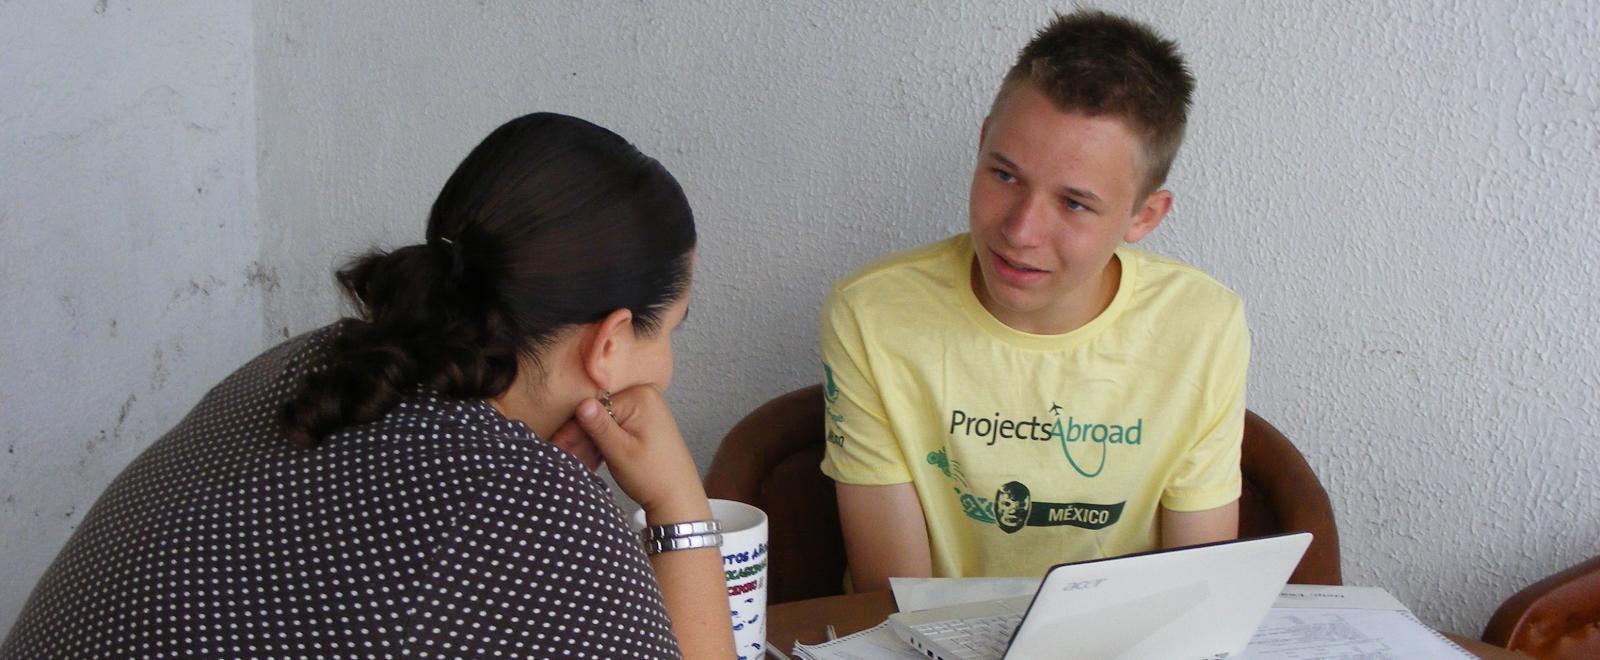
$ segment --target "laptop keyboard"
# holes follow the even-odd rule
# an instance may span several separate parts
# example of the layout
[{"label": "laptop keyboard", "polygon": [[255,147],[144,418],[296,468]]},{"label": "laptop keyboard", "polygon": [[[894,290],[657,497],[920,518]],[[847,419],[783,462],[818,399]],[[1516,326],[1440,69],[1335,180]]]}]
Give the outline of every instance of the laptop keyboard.
[{"label": "laptop keyboard", "polygon": [[[1000,658],[1022,618],[1020,612],[994,616],[938,621],[909,626],[927,639],[958,655],[959,660],[987,660]],[[956,657],[945,660],[958,660]]]}]

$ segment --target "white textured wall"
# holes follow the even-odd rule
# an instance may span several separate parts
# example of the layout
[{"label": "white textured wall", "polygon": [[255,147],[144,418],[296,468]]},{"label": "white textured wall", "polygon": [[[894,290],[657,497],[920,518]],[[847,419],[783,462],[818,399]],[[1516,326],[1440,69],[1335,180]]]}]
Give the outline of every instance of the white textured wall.
[{"label": "white textured wall", "polygon": [[1300,444],[1330,492],[1339,520],[1347,583],[1385,585],[1430,622],[1475,635],[1501,600],[1534,579],[1600,553],[1600,349],[1595,339],[1600,274],[1600,41],[1594,2],[1309,3],[1316,11],[1273,4],[1227,11],[1148,11],[1189,44],[1200,76],[1199,115],[1177,181],[1180,210],[1153,245],[1208,267],[1247,300],[1255,339],[1250,404]]},{"label": "white textured wall", "polygon": [[9,630],[28,593],[94,499],[129,460],[182,416],[212,384],[265,345],[261,291],[273,287],[271,273],[257,265],[258,249],[252,10],[248,3],[153,3],[23,0],[0,3],[0,447],[0,639]]}]

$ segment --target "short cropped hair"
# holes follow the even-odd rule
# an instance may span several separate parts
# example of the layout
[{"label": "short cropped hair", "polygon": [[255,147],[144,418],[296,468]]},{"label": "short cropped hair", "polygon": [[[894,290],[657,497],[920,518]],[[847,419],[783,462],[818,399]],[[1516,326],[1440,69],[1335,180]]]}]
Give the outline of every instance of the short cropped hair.
[{"label": "short cropped hair", "polygon": [[1061,111],[1120,118],[1144,143],[1145,182],[1142,197],[1159,188],[1165,181],[1182,141],[1195,82],[1174,41],[1163,38],[1144,23],[1102,11],[1081,9],[1068,14],[1058,14],[1020,52],[996,96],[991,115],[1005,97],[1020,84],[1027,83],[1045,95]]}]

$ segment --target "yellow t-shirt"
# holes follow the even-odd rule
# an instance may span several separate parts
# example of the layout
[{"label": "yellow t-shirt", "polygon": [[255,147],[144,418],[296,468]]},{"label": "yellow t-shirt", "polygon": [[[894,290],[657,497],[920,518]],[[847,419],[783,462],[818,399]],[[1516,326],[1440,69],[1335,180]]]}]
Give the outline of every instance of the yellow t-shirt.
[{"label": "yellow t-shirt", "polygon": [[935,576],[1039,576],[1053,564],[1147,551],[1158,546],[1157,507],[1193,512],[1227,504],[1241,495],[1240,455],[1249,339],[1240,298],[1193,267],[1127,247],[1117,249],[1122,279],[1110,306],[1090,323],[1067,334],[1047,336],[1019,332],[997,321],[971,291],[972,246],[964,234],[877,262],[835,284],[821,314],[821,339],[827,403],[825,473],[840,483],[867,485],[914,484],[926,518]]}]

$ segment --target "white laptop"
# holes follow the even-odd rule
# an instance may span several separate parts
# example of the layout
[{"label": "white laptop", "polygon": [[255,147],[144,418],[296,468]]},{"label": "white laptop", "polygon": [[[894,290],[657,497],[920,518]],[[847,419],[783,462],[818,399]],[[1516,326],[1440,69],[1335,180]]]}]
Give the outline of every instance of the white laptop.
[{"label": "white laptop", "polygon": [[1311,541],[1312,534],[1302,532],[1159,551],[1053,566],[1034,595],[890,615],[889,624],[896,634],[920,653],[936,660],[1022,660],[1045,659],[1098,660],[1211,660],[1236,656],[1246,647]]}]

